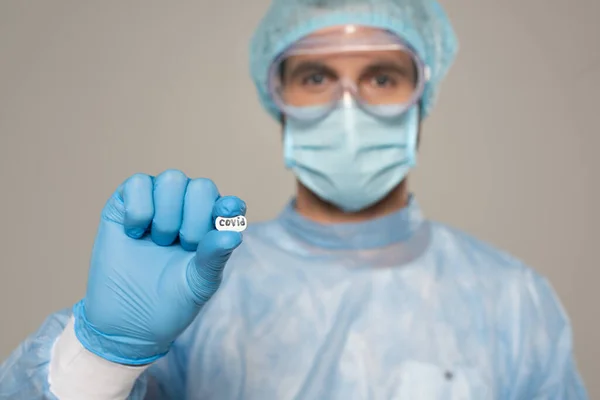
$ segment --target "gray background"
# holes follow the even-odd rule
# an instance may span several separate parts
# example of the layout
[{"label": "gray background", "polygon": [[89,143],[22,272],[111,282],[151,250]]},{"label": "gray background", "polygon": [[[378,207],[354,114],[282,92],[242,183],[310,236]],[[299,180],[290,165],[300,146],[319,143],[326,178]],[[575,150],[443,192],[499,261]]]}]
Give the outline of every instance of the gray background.
[{"label": "gray background", "polygon": [[[293,177],[283,168],[278,125],[260,109],[248,72],[248,39],[267,5],[268,0],[170,1],[41,1],[1,0],[0,5],[0,164],[2,191],[0,199],[0,351],[1,360],[51,312],[74,303],[84,294],[88,260],[101,208],[118,184],[133,172],[155,173],[175,167],[194,177],[205,176],[215,179],[223,194],[236,194],[248,201],[250,221],[273,217],[293,193]],[[571,317],[574,327],[577,359],[592,398],[600,398],[600,350],[598,237],[600,192],[598,186],[600,136],[597,94],[600,90],[600,2],[596,0],[444,0],[462,44],[459,58],[444,84],[438,106],[425,124],[419,164],[411,184],[428,216],[456,226],[518,256],[551,280]]]}]

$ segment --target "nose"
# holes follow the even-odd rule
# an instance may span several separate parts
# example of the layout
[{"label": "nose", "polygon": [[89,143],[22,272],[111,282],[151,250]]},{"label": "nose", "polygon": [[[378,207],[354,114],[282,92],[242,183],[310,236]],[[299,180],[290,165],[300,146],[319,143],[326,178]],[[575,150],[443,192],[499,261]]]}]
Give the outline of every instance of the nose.
[{"label": "nose", "polygon": [[353,104],[355,100],[353,95],[352,93],[349,89],[345,88],[343,93],[342,102],[344,108],[350,108]]}]

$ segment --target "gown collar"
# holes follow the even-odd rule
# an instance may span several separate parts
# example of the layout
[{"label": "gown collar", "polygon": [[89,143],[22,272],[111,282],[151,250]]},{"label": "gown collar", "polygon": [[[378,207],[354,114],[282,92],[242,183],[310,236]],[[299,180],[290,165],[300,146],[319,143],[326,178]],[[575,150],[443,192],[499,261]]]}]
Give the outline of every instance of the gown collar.
[{"label": "gown collar", "polygon": [[311,245],[327,249],[350,250],[371,249],[385,247],[400,242],[406,241],[412,237],[423,222],[423,217],[420,207],[412,193],[405,207],[393,213],[384,216],[361,222],[322,224],[308,219],[297,212],[295,208],[295,200],[290,201],[280,214],[278,219],[286,231]]}]

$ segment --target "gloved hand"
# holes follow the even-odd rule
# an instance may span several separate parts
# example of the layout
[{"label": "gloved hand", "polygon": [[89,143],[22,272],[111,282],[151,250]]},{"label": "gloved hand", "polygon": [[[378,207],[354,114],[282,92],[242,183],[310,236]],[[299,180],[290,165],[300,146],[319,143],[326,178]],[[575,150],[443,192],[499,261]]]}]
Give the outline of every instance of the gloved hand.
[{"label": "gloved hand", "polygon": [[92,254],[86,295],[74,308],[75,334],[84,347],[101,357],[114,362],[131,365],[148,364],[167,353],[172,343],[192,322],[202,307],[219,288],[223,269],[234,249],[242,243],[241,233],[214,230],[214,219],[218,216],[230,217],[245,214],[246,204],[237,197],[221,197],[214,183],[207,179],[188,179],[181,171],[169,170],[156,177],[140,174],[134,175],[122,184],[107,203],[103,211]]}]

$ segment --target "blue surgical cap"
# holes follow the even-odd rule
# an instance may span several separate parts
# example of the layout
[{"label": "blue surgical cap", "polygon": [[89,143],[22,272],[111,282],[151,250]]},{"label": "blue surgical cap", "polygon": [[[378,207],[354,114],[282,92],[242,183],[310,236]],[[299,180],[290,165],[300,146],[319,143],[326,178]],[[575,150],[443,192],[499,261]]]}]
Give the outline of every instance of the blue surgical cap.
[{"label": "blue surgical cap", "polygon": [[423,118],[430,113],[438,93],[440,84],[454,60],[458,49],[458,42],[449,20],[441,5],[434,0],[274,0],[256,31],[251,42],[250,53],[250,66],[252,78],[256,86],[261,103],[273,117],[279,119],[280,113],[271,98],[268,87],[270,65],[280,53],[301,38],[324,28],[349,24],[360,25],[388,30],[396,34],[413,47],[417,54],[429,69],[430,76],[425,88],[421,102]]}]

